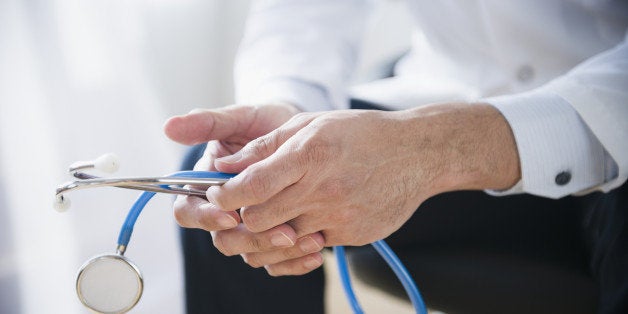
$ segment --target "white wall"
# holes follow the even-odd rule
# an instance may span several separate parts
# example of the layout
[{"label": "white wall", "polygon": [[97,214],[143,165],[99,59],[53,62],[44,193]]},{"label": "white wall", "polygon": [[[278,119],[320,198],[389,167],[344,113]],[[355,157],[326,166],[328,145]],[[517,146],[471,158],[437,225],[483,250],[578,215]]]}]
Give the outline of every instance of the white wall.
[{"label": "white wall", "polygon": [[[68,0],[34,1],[4,0],[0,3],[0,313],[85,313],[74,294],[75,271],[91,255],[114,251],[118,230],[137,193],[111,189],[76,192],[69,197],[74,201],[71,210],[64,214],[55,213],[50,206],[55,186],[69,179],[64,170],[75,160],[92,158],[106,152],[117,152],[123,162],[119,175],[151,175],[164,174],[176,169],[182,147],[171,143],[164,137],[160,126],[169,115],[184,113],[195,107],[216,107],[233,102],[232,66],[233,58],[243,27],[249,1],[211,0],[110,0],[106,1]],[[151,203],[140,218],[127,254],[144,272],[146,286],[145,293],[134,313],[183,313],[181,264],[175,223],[171,216],[170,197],[162,196]],[[360,73],[367,73],[369,68],[388,55],[402,51],[407,43],[409,23],[404,16],[401,1],[388,1],[376,10],[379,15],[395,17],[391,19],[376,18],[365,46],[367,51]],[[406,29],[390,36],[390,27]]]}]

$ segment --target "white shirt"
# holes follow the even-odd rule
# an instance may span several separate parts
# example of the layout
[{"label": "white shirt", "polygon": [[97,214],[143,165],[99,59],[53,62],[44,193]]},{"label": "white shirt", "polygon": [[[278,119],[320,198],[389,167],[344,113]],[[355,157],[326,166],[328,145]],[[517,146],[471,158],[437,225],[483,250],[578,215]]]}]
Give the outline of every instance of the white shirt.
[{"label": "white shirt", "polygon": [[408,0],[408,9],[425,37],[417,36],[411,52],[396,65],[395,77],[378,81],[350,90],[348,84],[358,58],[361,38],[372,3],[365,0],[269,0],[254,2],[236,63],[236,97],[238,102],[287,101],[311,111],[347,108],[349,96],[358,97],[395,109],[411,108],[428,102],[462,100],[488,102],[502,112],[512,128],[518,148],[522,173],[522,180],[509,191],[492,192],[496,194],[527,193],[554,198],[597,190],[608,191],[624,183],[628,176],[628,46],[626,38],[628,23],[628,2],[608,0],[514,0],[442,1]]}]

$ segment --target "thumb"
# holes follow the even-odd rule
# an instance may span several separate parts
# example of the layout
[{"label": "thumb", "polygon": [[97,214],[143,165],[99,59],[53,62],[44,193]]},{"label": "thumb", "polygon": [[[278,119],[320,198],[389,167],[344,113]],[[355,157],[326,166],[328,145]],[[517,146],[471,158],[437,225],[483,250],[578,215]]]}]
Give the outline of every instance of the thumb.
[{"label": "thumb", "polygon": [[185,145],[193,145],[206,142],[213,140],[222,140],[247,130],[249,128],[242,128],[241,125],[250,125],[255,116],[255,109],[250,106],[230,106],[224,108],[212,110],[200,109],[196,109],[185,115],[175,116],[167,120],[164,125],[164,132],[172,140]]}]

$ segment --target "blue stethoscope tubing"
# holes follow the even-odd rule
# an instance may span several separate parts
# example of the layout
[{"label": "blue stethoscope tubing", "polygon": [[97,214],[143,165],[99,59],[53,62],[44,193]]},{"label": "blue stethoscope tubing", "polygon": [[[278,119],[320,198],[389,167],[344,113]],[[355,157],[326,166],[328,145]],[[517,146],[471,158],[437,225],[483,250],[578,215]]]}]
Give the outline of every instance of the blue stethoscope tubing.
[{"label": "blue stethoscope tubing", "polygon": [[[122,246],[127,247],[131,237],[135,223],[143,209],[156,193],[148,191],[144,191],[138,198],[131,208],[126,217],[119,234],[118,241],[118,246]],[[168,177],[195,178],[218,179],[229,179],[235,177],[236,174],[229,174],[220,172],[206,171],[181,171],[165,176]],[[168,189],[168,185],[159,185],[163,188]]]},{"label": "blue stethoscope tubing", "polygon": [[[412,278],[403,264],[392,250],[382,239],[371,244],[378,253],[386,262],[393,271],[402,284],[412,303],[417,314],[427,314],[427,309],[420,293]],[[131,237],[135,223],[143,209],[156,193],[154,192],[144,191],[138,198],[131,208],[127,215],[119,234],[117,245],[127,247]],[[355,314],[360,314],[364,313],[353,290],[346,258],[344,246],[337,246],[333,248],[337,262],[340,277],[344,291],[352,309]],[[180,171],[167,176],[168,177],[202,178],[211,179],[230,179],[236,175],[210,171]],[[169,188],[166,186],[160,186],[164,188]]]},{"label": "blue stethoscope tubing", "polygon": [[[378,253],[386,262],[393,271],[402,284],[411,301],[412,304],[417,314],[428,314],[427,309],[416,284],[403,264],[383,239],[370,243]],[[333,248],[337,263],[341,282],[347,298],[352,309],[355,314],[360,314],[364,313],[358,301],[353,289],[347,264],[345,250],[343,246],[336,246]]]}]

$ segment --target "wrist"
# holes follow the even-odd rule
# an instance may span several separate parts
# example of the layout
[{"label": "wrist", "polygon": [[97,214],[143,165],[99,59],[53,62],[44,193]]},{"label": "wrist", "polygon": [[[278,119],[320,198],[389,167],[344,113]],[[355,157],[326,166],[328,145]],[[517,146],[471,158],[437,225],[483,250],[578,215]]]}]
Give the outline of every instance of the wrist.
[{"label": "wrist", "polygon": [[417,157],[416,167],[432,167],[431,171],[419,171],[430,175],[431,183],[427,192],[429,196],[453,190],[477,190],[486,189],[503,190],[512,187],[520,178],[520,169],[517,149],[511,129],[504,117],[493,106],[486,104],[457,104],[447,103],[428,106],[397,112],[402,117],[405,133],[409,136],[413,136]]}]

